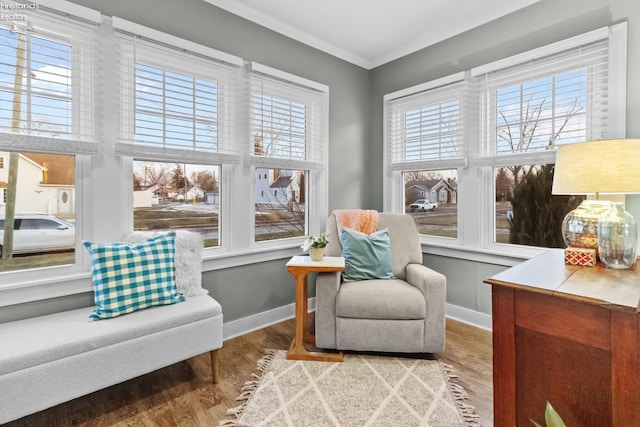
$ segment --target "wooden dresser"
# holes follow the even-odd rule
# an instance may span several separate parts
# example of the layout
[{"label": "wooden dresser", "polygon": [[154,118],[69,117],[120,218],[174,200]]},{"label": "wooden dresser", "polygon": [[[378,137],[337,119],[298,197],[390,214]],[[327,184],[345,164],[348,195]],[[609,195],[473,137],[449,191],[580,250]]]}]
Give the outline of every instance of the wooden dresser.
[{"label": "wooden dresser", "polygon": [[554,249],[485,280],[492,287],[493,339],[494,425],[499,427],[532,426],[531,419],[544,425],[544,410],[547,399],[553,405],[568,426],[640,426],[640,333],[638,307],[640,300],[640,272],[637,265],[629,270],[609,270],[599,263],[594,267],[569,266],[564,264],[563,249]]}]

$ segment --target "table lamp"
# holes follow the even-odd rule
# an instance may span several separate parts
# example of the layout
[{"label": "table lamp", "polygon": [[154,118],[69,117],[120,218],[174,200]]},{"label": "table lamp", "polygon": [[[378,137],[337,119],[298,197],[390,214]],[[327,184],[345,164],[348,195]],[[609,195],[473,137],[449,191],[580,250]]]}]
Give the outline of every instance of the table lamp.
[{"label": "table lamp", "polygon": [[595,194],[595,200],[584,200],[577,208],[566,215],[562,225],[563,238],[568,247],[596,249],[600,258],[608,268],[630,268],[636,260],[637,227],[634,218],[622,209],[622,205],[599,200],[599,195],[603,193],[640,193],[640,139],[616,139],[585,142],[565,145],[558,147],[553,181],[552,194],[561,195]]}]

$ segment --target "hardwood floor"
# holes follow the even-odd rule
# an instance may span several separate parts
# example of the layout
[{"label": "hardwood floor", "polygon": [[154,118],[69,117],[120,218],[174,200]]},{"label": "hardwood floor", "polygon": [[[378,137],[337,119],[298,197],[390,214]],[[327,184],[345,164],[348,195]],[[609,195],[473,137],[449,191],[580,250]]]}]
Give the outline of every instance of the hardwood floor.
[{"label": "hardwood floor", "polygon": [[[220,421],[233,418],[226,414],[227,409],[238,406],[239,402],[235,401],[244,382],[249,380],[264,349],[288,349],[294,333],[294,320],[289,320],[225,342],[220,354],[220,383],[213,385],[209,357],[207,353],[91,394],[9,423],[6,427],[38,426],[217,426]],[[453,320],[447,320],[447,347],[445,352],[437,355],[444,361],[454,367],[459,377],[458,381],[469,392],[469,403],[474,405],[486,426],[493,426],[492,401],[492,352],[491,333]]]}]

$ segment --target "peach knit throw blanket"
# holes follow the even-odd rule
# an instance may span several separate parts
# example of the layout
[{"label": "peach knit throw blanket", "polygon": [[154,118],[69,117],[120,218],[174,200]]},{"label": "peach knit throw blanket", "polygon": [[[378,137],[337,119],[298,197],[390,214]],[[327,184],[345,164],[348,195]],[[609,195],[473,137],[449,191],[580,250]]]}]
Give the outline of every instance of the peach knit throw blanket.
[{"label": "peach knit throw blanket", "polygon": [[378,212],[374,210],[348,209],[344,209],[342,210],[334,210],[334,215],[335,215],[338,228],[339,231],[341,227],[347,227],[367,234],[371,234],[377,230],[378,218]]}]

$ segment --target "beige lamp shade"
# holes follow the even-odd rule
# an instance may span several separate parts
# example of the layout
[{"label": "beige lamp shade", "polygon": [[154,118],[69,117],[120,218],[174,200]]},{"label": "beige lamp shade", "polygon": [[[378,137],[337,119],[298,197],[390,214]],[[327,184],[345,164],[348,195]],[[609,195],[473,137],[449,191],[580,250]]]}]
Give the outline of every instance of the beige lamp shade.
[{"label": "beige lamp shade", "polygon": [[568,195],[610,193],[640,193],[640,139],[619,139],[594,141],[566,145],[558,147],[553,181],[552,194],[559,195]]}]

